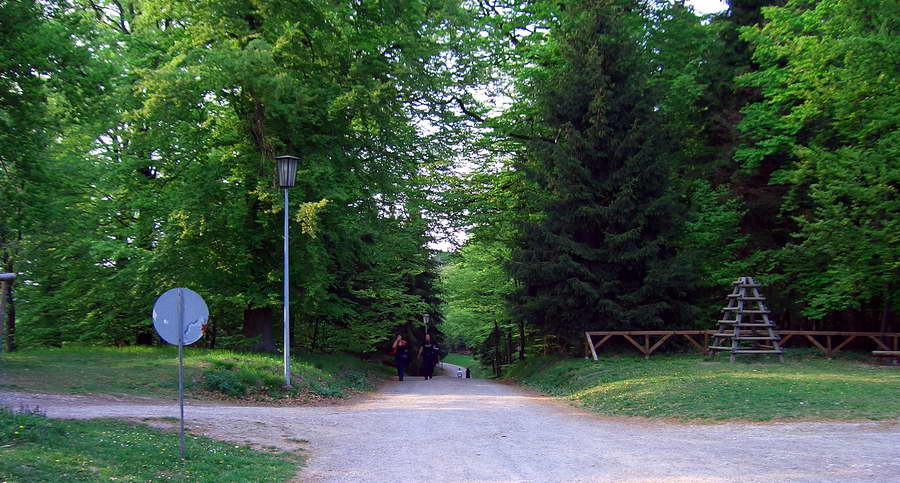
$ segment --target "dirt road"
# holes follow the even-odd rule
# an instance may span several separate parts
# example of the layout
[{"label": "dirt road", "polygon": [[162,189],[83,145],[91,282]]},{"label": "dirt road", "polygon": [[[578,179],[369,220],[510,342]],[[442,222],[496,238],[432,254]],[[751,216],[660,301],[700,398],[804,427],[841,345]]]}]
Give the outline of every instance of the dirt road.
[{"label": "dirt road", "polygon": [[[309,463],[297,477],[297,481],[714,481],[846,481],[900,482],[900,422],[835,423],[692,424],[599,417],[508,385],[473,379],[456,379],[453,367],[445,363],[446,375],[427,381],[417,378],[387,384],[378,394],[346,404],[321,407],[273,408],[191,404],[185,410],[188,429],[222,439],[305,452]],[[103,417],[142,418],[178,417],[178,404],[66,396],[30,395],[0,392],[0,404],[9,406],[38,405],[51,417],[80,418]]]}]

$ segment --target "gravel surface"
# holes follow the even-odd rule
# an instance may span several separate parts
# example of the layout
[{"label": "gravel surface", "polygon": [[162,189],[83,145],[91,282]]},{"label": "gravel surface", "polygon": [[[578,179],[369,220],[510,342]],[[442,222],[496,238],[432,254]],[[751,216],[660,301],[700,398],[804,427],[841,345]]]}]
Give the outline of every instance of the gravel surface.
[{"label": "gravel surface", "polygon": [[[191,402],[184,410],[188,429],[226,440],[302,452],[309,460],[295,481],[670,481],[699,482],[722,481],[842,481],[900,482],[900,422],[747,423],[697,424],[626,418],[601,417],[515,387],[490,381],[455,378],[455,367],[444,363],[445,374],[429,381],[411,377],[402,382],[389,382],[378,393],[343,404],[313,407],[247,407]],[[113,417],[135,419],[161,426],[173,426],[171,420],[155,419],[178,417],[178,404],[167,401],[31,394],[0,392],[0,404],[13,407],[40,406],[50,417],[73,418]]]}]

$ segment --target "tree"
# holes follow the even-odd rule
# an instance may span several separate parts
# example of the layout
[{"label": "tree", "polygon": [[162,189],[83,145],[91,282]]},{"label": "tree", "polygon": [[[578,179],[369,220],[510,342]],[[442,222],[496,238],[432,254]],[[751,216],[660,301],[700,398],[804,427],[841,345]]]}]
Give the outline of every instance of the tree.
[{"label": "tree", "polygon": [[[57,149],[54,165],[75,167],[58,231],[26,234],[31,249],[27,269],[30,281],[28,325],[36,343],[58,343],[69,340],[133,343],[151,334],[145,314],[162,287],[190,285],[207,298],[218,330],[262,336],[272,326],[271,311],[280,304],[280,200],[274,182],[272,154],[291,151],[304,159],[291,210],[305,233],[291,238],[294,327],[322,327],[296,343],[330,349],[371,350],[395,326],[411,323],[437,304],[433,282],[435,268],[427,248],[429,221],[423,213],[429,185],[428,173],[444,161],[443,128],[425,134],[415,120],[443,112],[439,92],[451,83],[451,70],[438,67],[438,58],[455,45],[447,38],[468,15],[453,2],[407,2],[403,4],[263,1],[250,3],[161,0],[125,2],[85,1],[74,12],[91,19],[96,37],[84,40],[97,60],[114,67],[104,79],[94,115],[72,124]],[[261,341],[260,348],[273,348],[273,339]],[[52,320],[41,309],[60,317]]]},{"label": "tree", "polygon": [[505,302],[515,286],[503,269],[503,265],[509,258],[509,247],[499,242],[483,242],[473,239],[468,242],[454,254],[449,265],[441,272],[442,292],[446,294],[445,299],[446,320],[444,326],[445,333],[453,339],[460,340],[467,348],[475,348],[481,345],[493,330],[495,325],[501,325],[505,330],[512,327]]},{"label": "tree", "polygon": [[900,214],[896,193],[900,170],[896,162],[900,146],[896,106],[900,99],[898,31],[896,3],[847,0],[828,0],[813,3],[790,0],[784,7],[762,9],[768,24],[744,30],[744,38],[754,46],[754,59],[762,68],[741,77],[742,84],[761,90],[763,101],[748,106],[741,128],[753,142],[740,152],[742,159],[753,161],[776,157],[786,160],[771,174],[771,182],[788,191],[781,213],[798,225],[791,242],[776,254],[787,280],[799,293],[805,316],[818,320],[847,311],[869,311],[879,315],[862,317],[865,328],[885,330],[900,301],[895,294],[900,248],[896,236]]},{"label": "tree", "polygon": [[514,299],[516,317],[529,321],[546,333],[561,336],[567,344],[580,345],[582,331],[593,329],[649,328],[682,322],[685,304],[678,295],[690,282],[686,271],[679,269],[671,241],[676,218],[667,180],[669,169],[664,140],[660,138],[652,93],[647,90],[649,66],[641,59],[632,3],[603,1],[568,4],[560,11],[541,64],[526,77],[524,87],[535,103],[541,128],[528,144],[529,155],[538,165],[535,175],[548,194],[541,221],[525,226],[520,246],[510,264],[511,273],[522,284]]},{"label": "tree", "polygon": [[[49,231],[57,228],[47,222],[55,219],[66,202],[64,195],[54,196],[56,190],[65,184],[48,160],[52,157],[54,138],[60,136],[71,115],[78,116],[89,110],[98,83],[98,65],[91,61],[88,48],[78,42],[90,33],[78,16],[71,13],[66,1],[19,1],[0,3],[0,32],[4,40],[0,52],[0,202],[4,215],[0,220],[0,272],[23,272],[29,269],[29,234],[38,231]],[[17,314],[17,304],[14,298],[10,304],[9,333],[13,333]]]}]

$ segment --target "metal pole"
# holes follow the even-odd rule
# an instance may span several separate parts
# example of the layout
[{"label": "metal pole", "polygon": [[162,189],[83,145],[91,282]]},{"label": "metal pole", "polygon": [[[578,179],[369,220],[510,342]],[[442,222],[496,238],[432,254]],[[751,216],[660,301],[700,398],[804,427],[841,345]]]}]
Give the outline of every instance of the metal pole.
[{"label": "metal pole", "polygon": [[283,281],[284,285],[283,289],[284,303],[283,311],[284,343],[284,369],[285,387],[291,387],[290,347],[289,296],[289,236],[288,213],[288,189],[284,188],[284,274]]},{"label": "metal pole", "polygon": [[180,413],[179,453],[179,457],[183,459],[185,457],[184,452],[185,443],[184,436],[184,404],[183,381],[184,377],[183,364],[184,330],[184,305],[183,290],[178,289],[178,309],[179,331],[178,339],[179,357],[179,391]]}]

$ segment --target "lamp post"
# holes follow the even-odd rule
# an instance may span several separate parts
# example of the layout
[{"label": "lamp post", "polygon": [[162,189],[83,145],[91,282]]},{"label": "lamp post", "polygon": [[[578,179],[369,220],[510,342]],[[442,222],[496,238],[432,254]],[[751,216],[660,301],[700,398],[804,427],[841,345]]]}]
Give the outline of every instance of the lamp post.
[{"label": "lamp post", "polygon": [[429,313],[425,313],[424,315],[423,313],[423,319],[425,326],[425,333],[427,336],[428,332],[428,326],[430,318],[430,314]]},{"label": "lamp post", "polygon": [[299,158],[289,155],[275,156],[279,180],[279,186],[283,188],[284,198],[284,265],[283,290],[284,304],[283,308],[284,346],[284,369],[285,387],[291,387],[290,346],[289,297],[289,249],[288,206],[288,189],[294,186]]}]

